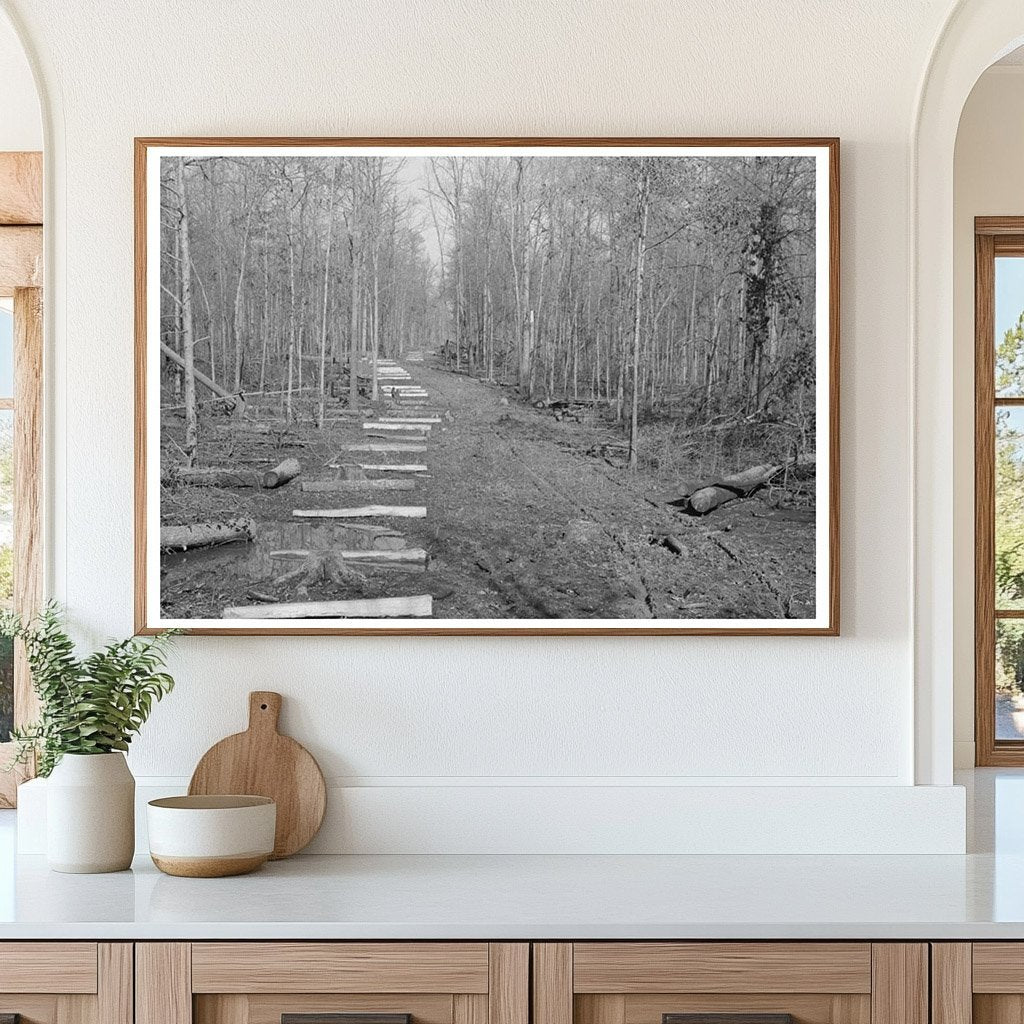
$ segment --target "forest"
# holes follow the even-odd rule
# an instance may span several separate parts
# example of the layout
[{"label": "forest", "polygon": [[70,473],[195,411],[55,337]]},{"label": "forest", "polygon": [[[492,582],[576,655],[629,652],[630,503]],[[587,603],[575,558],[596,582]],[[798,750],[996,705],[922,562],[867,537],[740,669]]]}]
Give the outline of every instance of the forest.
[{"label": "forest", "polygon": [[[244,599],[311,612],[306,597],[393,601],[403,558],[430,568],[431,595],[412,592],[409,606],[447,617],[655,617],[800,618],[813,614],[816,597],[816,165],[814,157],[787,155],[564,155],[564,151],[493,155],[204,154],[161,157],[160,308],[161,523],[174,537],[163,543],[164,603],[183,619],[201,606],[208,618]],[[698,515],[766,489],[729,541],[709,531],[687,571],[704,579],[702,594],[679,584],[679,512]],[[386,542],[413,547],[373,568],[356,550],[378,526],[298,529],[298,518],[430,519],[406,524]],[[225,555],[191,556],[189,546],[263,537],[258,566],[233,588],[222,582],[238,566]],[[348,491],[412,492],[415,505],[338,505],[337,492]],[[555,553],[563,571],[530,576]],[[278,563],[286,556],[306,559],[297,569]],[[311,508],[306,492],[332,507]]]},{"label": "forest", "polygon": [[[164,158],[161,341],[168,385],[187,407],[219,398],[207,388],[191,396],[186,362],[227,395],[273,395],[286,417],[321,416],[332,368],[359,358],[399,358],[410,349],[438,350],[452,369],[515,385],[529,401],[602,402],[628,435],[630,462],[636,464],[639,428],[646,419],[671,419],[681,428],[758,423],[778,428],[780,447],[813,452],[815,359],[815,172],[809,157],[382,157],[231,157]],[[345,371],[351,405],[357,402],[356,378]],[[194,458],[195,438],[185,444]]]}]

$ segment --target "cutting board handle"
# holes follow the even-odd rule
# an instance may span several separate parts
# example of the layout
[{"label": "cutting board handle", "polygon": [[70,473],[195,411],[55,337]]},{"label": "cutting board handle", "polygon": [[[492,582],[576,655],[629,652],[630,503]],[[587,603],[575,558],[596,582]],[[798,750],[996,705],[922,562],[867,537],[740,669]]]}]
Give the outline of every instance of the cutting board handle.
[{"label": "cutting board handle", "polygon": [[250,695],[249,710],[249,732],[277,732],[280,712],[282,705],[282,694],[270,691],[251,691]]}]

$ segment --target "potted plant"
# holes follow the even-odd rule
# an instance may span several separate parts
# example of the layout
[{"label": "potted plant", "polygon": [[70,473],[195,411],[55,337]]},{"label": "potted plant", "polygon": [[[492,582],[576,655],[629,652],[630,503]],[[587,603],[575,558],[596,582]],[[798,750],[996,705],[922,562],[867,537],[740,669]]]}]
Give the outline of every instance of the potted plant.
[{"label": "potted plant", "polygon": [[80,659],[53,602],[27,624],[11,611],[0,613],[0,634],[22,641],[41,711],[37,722],[11,732],[18,749],[14,765],[35,757],[38,776],[47,777],[47,859],[52,870],[78,873],[119,871],[129,867],[134,853],[134,779],[123,756],[133,737],[150,715],[154,703],[173,689],[173,678],[162,670],[173,630],[150,638],[134,637],[112,643]]}]

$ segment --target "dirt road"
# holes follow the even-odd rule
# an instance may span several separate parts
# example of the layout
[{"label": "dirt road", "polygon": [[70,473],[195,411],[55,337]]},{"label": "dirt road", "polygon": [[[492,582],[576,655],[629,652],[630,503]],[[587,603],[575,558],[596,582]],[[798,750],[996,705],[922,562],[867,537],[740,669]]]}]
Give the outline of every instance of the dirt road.
[{"label": "dirt road", "polygon": [[[702,518],[691,518],[664,502],[674,482],[645,473],[631,474],[605,457],[607,443],[622,436],[602,422],[563,422],[518,400],[514,393],[427,362],[406,367],[430,395],[430,408],[450,413],[431,430],[423,460],[429,469],[392,503],[426,506],[426,519],[391,520],[408,547],[425,548],[429,557],[426,573],[358,566],[342,580],[314,579],[281,583],[280,573],[255,551],[259,545],[238,545],[165,558],[163,601],[166,615],[217,616],[225,605],[259,601],[321,600],[431,594],[435,619],[657,619],[806,617],[814,614],[814,523],[781,515],[761,495],[731,503]],[[293,484],[276,492],[218,492],[219,510],[253,511],[279,547],[281,530],[306,530],[291,546],[308,545],[311,530],[329,531],[342,526],[295,526],[293,508],[320,509],[382,501],[379,492],[372,497],[298,492]],[[338,448],[360,436],[360,422],[333,426],[327,436],[278,452],[302,458],[305,478],[327,475]],[[679,539],[682,553],[672,552],[662,541],[667,533]],[[388,455],[382,460],[410,460],[410,455]]]}]

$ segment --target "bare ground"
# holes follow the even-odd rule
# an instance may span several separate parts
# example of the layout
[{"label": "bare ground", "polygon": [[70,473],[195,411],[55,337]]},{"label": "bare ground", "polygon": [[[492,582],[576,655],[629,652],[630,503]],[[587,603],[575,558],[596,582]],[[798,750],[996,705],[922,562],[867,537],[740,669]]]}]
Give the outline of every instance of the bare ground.
[{"label": "bare ground", "polygon": [[[165,556],[161,593],[165,617],[219,617],[224,606],[264,602],[432,594],[435,618],[450,619],[677,619],[804,618],[814,612],[814,525],[811,510],[776,509],[769,491],[734,501],[701,518],[690,517],[665,501],[676,481],[646,470],[632,475],[607,456],[609,444],[622,436],[595,418],[583,423],[561,421],[514,400],[512,392],[429,364],[409,364],[408,369],[430,392],[432,408],[449,409],[453,419],[433,428],[425,460],[430,472],[412,491],[301,492],[296,482],[274,492],[167,486],[163,494],[163,521],[168,524],[245,514],[258,520],[258,542]],[[361,567],[332,580],[326,576],[281,582],[282,566],[266,557],[272,547],[356,547],[359,539],[336,524],[295,523],[292,509],[371,504],[425,504],[427,519],[393,519],[386,523],[402,533],[407,547],[422,547],[429,553],[428,571],[416,573]],[[305,479],[329,478],[340,445],[362,438],[361,419],[320,432],[311,427],[297,434],[255,435],[221,420],[213,443],[200,445],[205,465],[266,466],[289,454],[300,458]],[[358,456],[359,461],[421,461],[420,455]],[[681,555],[662,543],[667,533],[681,541]]]}]

